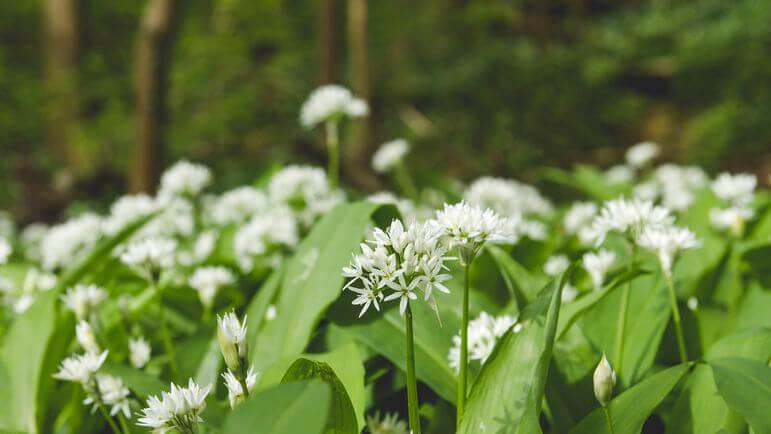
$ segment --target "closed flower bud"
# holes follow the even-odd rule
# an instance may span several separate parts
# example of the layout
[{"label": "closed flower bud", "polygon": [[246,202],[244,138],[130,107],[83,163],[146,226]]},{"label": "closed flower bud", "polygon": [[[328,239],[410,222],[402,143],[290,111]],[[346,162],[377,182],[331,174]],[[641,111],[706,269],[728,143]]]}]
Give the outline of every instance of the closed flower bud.
[{"label": "closed flower bud", "polygon": [[246,337],[246,317],[241,323],[233,311],[218,318],[218,339],[223,356],[227,367],[233,372],[240,373],[246,365],[247,350]]},{"label": "closed flower bud", "polygon": [[599,403],[604,407],[609,403],[613,395],[613,389],[616,383],[616,374],[604,354],[593,375],[594,393]]}]

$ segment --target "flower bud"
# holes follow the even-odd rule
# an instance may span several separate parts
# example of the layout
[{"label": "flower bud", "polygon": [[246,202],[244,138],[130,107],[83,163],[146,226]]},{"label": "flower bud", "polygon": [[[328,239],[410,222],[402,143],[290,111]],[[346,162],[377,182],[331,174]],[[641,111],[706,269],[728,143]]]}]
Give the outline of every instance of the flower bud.
[{"label": "flower bud", "polygon": [[87,353],[97,354],[101,352],[101,350],[97,342],[92,328],[88,322],[81,320],[76,326],[76,337],[79,344]]},{"label": "flower bud", "polygon": [[604,407],[609,403],[613,395],[613,389],[616,383],[616,374],[604,354],[594,373],[593,377],[594,393],[596,398],[600,404]]},{"label": "flower bud", "polygon": [[221,350],[227,367],[234,372],[239,373],[245,370],[247,354],[246,333],[246,316],[242,324],[234,313],[230,312],[218,318],[218,330],[217,335]]}]

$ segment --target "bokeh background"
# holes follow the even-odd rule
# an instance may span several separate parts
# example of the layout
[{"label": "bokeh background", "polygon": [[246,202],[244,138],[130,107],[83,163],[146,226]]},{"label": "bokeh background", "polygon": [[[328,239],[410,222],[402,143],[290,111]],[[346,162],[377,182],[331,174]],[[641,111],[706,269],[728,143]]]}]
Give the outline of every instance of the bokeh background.
[{"label": "bokeh background", "polygon": [[348,185],[368,192],[384,188],[384,181],[370,173],[369,158],[380,142],[403,136],[415,145],[408,165],[419,180],[438,174],[468,180],[483,173],[539,182],[545,166],[568,168],[580,162],[607,167],[620,161],[625,148],[640,140],[653,140],[663,145],[665,160],[701,165],[711,173],[721,170],[752,171],[767,185],[771,157],[771,2],[752,0],[385,0],[12,0],[0,1],[0,209],[10,210],[20,222],[53,220],[81,206],[101,206],[124,192],[152,189],[162,168],[183,157],[211,165],[222,188],[253,180],[274,165],[291,162],[325,165],[323,142],[317,132],[304,131],[298,124],[299,108],[307,94],[320,83],[342,83],[371,102],[372,116],[347,128],[343,181]]}]

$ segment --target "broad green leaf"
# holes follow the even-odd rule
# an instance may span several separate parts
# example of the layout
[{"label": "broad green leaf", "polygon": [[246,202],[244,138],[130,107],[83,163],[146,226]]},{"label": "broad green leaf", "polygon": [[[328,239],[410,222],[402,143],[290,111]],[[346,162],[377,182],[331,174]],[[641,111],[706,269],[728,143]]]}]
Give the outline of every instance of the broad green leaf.
[{"label": "broad green leaf", "polygon": [[572,172],[554,168],[545,168],[543,172],[546,178],[556,183],[576,190],[585,194],[590,197],[599,201],[609,200],[619,196],[628,190],[630,186],[623,184],[611,184],[607,181],[607,177],[594,167],[580,164],[575,166]]},{"label": "broad green leaf", "polygon": [[512,294],[516,296],[520,305],[524,305],[523,301],[530,301],[534,299],[537,294],[546,284],[546,280],[538,276],[533,275],[518,262],[512,258],[510,254],[500,247],[495,245],[487,245],[486,249],[494,259],[500,269],[507,287]]},{"label": "broad green leaf", "polygon": [[187,378],[192,378],[200,384],[216,384],[219,380],[220,372],[223,362],[216,334],[216,330],[212,329],[206,330],[202,330],[197,334],[187,339],[176,344],[175,348],[175,352],[179,370],[179,378],[173,379],[179,382],[186,381]]},{"label": "broad green leaf", "polygon": [[276,296],[279,290],[284,268],[283,264],[275,269],[261,286],[258,292],[251,301],[245,311],[247,327],[247,340],[251,345],[250,351],[254,352],[259,343],[255,341],[258,332],[263,326],[267,309]]},{"label": "broad green leaf", "polygon": [[318,381],[301,381],[279,385],[251,396],[227,415],[220,433],[224,434],[253,434],[257,431],[261,434],[320,434],[324,432],[331,401],[331,393],[330,388],[326,383]]},{"label": "broad green leaf", "polygon": [[[328,364],[338,377],[345,389],[352,404],[360,429],[364,426],[365,393],[364,384],[365,371],[358,348],[351,342],[340,347],[329,353],[304,354],[300,357],[320,363]],[[293,358],[286,358],[278,361],[262,373],[257,389],[262,389],[279,384],[288,368],[296,360]]]},{"label": "broad green leaf", "polygon": [[343,282],[341,270],[350,260],[351,253],[355,250],[364,236],[373,214],[380,206],[365,201],[338,206],[315,225],[288,264],[275,305],[279,314],[275,320],[265,324],[255,338],[252,360],[260,371],[282,357],[296,356],[303,352],[309,341],[316,325],[325,310],[340,295]]},{"label": "broad green leaf", "polygon": [[326,363],[300,358],[291,365],[281,380],[282,385],[294,381],[318,379],[328,384],[331,388],[332,393],[325,434],[355,434],[359,432],[357,420],[351,400],[345,388],[333,369]]},{"label": "broad green leaf", "polygon": [[[169,389],[169,385],[157,378],[143,371],[126,365],[116,364],[105,364],[101,370],[105,373],[118,377],[125,383],[127,387],[131,390],[138,396],[143,399],[150,395],[159,395],[161,391]],[[201,384],[211,384],[209,383],[198,383]]]},{"label": "broad green leaf", "polygon": [[[667,369],[649,377],[612,400],[609,406],[615,434],[635,434],[639,433],[644,422],[681,379],[689,369],[690,364],[682,364]],[[572,430],[570,434],[610,434],[602,408],[598,404],[598,408],[593,411]],[[594,399],[590,395],[587,399]]]},{"label": "broad green leaf", "polygon": [[715,383],[720,394],[732,410],[742,415],[748,422],[756,433],[771,433],[771,419],[768,412],[771,407],[771,369],[766,362],[761,362],[739,358],[719,358],[708,361],[713,373]]},{"label": "broad green leaf", "polygon": [[[483,432],[525,433],[538,428],[538,418],[551,356],[559,315],[563,277],[562,282],[555,281],[544,289],[534,301],[523,310],[520,322],[525,325],[519,333],[514,333],[512,328],[501,338],[492,354],[484,365],[473,386],[469,395],[466,410],[458,432],[468,434]],[[572,269],[565,274],[570,275]]]}]

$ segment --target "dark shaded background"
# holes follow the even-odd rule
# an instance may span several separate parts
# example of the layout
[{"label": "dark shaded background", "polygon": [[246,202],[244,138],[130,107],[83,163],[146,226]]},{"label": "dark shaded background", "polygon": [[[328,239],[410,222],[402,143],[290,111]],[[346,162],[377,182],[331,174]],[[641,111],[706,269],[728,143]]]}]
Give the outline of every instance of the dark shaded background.
[{"label": "dark shaded background", "polygon": [[[127,190],[147,189],[163,166],[183,157],[211,164],[221,188],[251,181],[270,165],[290,161],[324,165],[325,157],[320,135],[300,129],[297,119],[303,99],[318,83],[342,82],[370,101],[373,112],[368,122],[346,130],[347,147],[343,178],[348,184],[369,191],[382,188],[381,180],[369,173],[369,156],[379,143],[403,135],[416,145],[408,165],[419,180],[437,172],[467,180],[484,173],[538,181],[543,165],[567,167],[582,161],[606,167],[619,161],[626,146],[641,140],[656,140],[664,146],[664,159],[703,166],[708,170],[752,170],[766,184],[771,163],[771,2],[752,0],[637,1],[633,0],[388,0],[147,0],[137,1],[64,0],[0,1],[0,207],[10,210],[22,221],[57,219],[69,206],[102,204]],[[158,86],[147,93],[140,60],[148,46],[155,50]],[[171,8],[161,32],[143,25],[159,7]],[[154,140],[142,140],[139,126],[148,121],[158,128]],[[156,110],[139,109],[138,101],[151,97]],[[142,145],[152,150],[150,157],[139,158]]]}]

